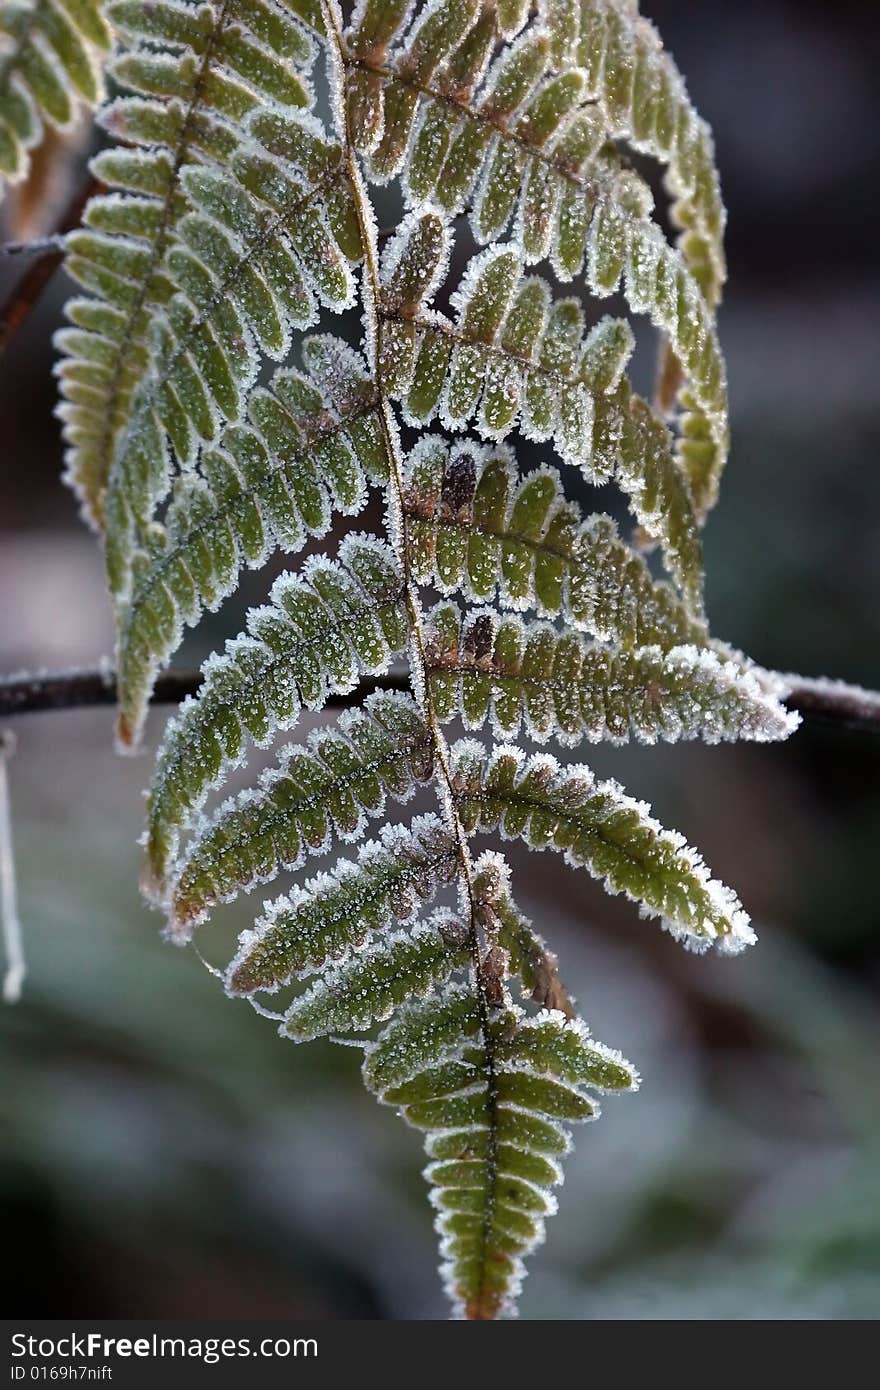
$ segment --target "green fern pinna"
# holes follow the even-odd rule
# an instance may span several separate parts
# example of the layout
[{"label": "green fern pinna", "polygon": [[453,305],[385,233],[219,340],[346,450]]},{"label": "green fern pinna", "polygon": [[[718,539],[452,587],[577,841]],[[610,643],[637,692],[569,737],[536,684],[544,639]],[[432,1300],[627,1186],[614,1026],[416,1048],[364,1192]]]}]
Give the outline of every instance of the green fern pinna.
[{"label": "green fern pinna", "polygon": [[[633,1066],[589,1036],[542,938],[518,908],[507,862],[482,836],[558,853],[637,905],[686,946],[736,952],[753,939],[744,909],[679,835],[580,760],[561,762],[543,746],[634,739],[784,739],[795,725],[772,678],[709,634],[704,614],[700,527],[715,499],[728,445],[726,383],[714,319],[724,280],[724,216],[709,129],[692,109],[680,74],[632,0],[360,0],[343,14],[335,0],[40,0],[2,9],[8,42],[0,67],[0,158],[7,173],[20,176],[42,121],[64,123],[79,97],[96,101],[104,67],[114,94],[97,115],[108,140],[91,167],[104,186],[67,244],[67,270],[82,288],[57,339],[68,479],[102,539],[118,630],[119,742],[137,745],[155,678],[202,615],[236,591],[243,568],[311,547],[311,558],[281,577],[167,726],[148,799],[146,888],[179,942],[235,896],[335,855],[265,907],[224,975],[229,994],[252,999],[287,992],[277,1014],[284,1038],[362,1035],[366,1086],[424,1133],[446,1285],[457,1314],[484,1320],[513,1313],[528,1253],[541,1240],[573,1124],[598,1115],[598,1095],[635,1089]],[[248,755],[341,695],[351,708],[280,752],[251,788],[217,804],[216,795]],[[606,515],[586,516],[566,494],[575,469],[588,484],[620,487],[637,523],[631,543]],[[655,327],[662,347],[657,400],[642,400],[626,375],[639,315]],[[381,536],[350,529],[333,555],[313,545],[378,494],[385,510]],[[642,168],[662,164],[676,244],[662,231]],[[331,316],[355,308],[363,318],[363,350],[327,332]],[[376,190],[392,183],[401,211],[390,234],[377,230]],[[541,444],[547,463],[520,468],[515,436]],[[408,819],[402,808],[421,787],[435,804]],[[656,547],[668,578],[658,580],[643,555]]]}]

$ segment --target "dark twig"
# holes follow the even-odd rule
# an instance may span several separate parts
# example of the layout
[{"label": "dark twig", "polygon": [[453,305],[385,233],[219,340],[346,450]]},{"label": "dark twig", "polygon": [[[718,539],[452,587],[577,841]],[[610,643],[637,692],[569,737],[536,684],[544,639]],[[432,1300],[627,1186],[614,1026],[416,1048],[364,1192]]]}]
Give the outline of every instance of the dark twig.
[{"label": "dark twig", "polygon": [[[117,697],[115,678],[112,669],[97,669],[28,673],[0,680],[0,719],[20,714],[86,707],[114,705]],[[170,671],[158,677],[152,698],[154,704],[179,703],[185,696],[197,693],[202,681],[201,672],[191,671]],[[407,680],[401,673],[392,673],[380,678],[366,678],[353,694],[333,697],[330,703],[336,709],[358,703],[364,694],[378,687],[407,688]]]},{"label": "dark twig", "polygon": [[[115,674],[109,666],[105,669],[77,669],[66,671],[25,673],[0,680],[0,718],[19,714],[95,706],[114,705],[117,697]],[[197,671],[168,672],[159,678],[153,696],[153,703],[174,703],[197,691],[201,683],[201,673]]]},{"label": "dark twig", "polygon": [[0,244],[0,257],[20,257],[30,255],[39,255],[45,252],[58,251],[64,251],[65,237],[60,234],[27,241],[11,241]]},{"label": "dark twig", "polygon": [[857,731],[880,734],[880,693],[842,682],[821,678],[811,678],[793,674],[781,676],[786,690],[785,702],[790,709],[795,709],[807,719],[831,723]]},{"label": "dark twig", "polygon": [[[109,667],[85,670],[28,673],[0,679],[0,719],[19,714],[93,706],[107,706],[116,703],[115,675]],[[786,675],[781,678],[786,691],[784,699],[788,708],[800,712],[806,719],[828,722],[859,731],[880,734],[880,694],[843,683]],[[152,698],[154,704],[176,703],[199,690],[202,679],[200,671],[169,671],[158,678]],[[408,689],[408,680],[404,673],[391,672],[384,676],[365,679],[354,693],[333,697],[327,704],[332,708],[343,708],[359,702],[365,694],[379,687]]]},{"label": "dark twig", "polygon": [[[90,176],[72,197],[60,218],[56,234],[44,240],[48,248],[39,253],[20,280],[13,288],[0,308],[0,354],[4,351],[19,328],[29,315],[64,256],[64,235],[80,225],[85,205],[91,197],[102,190],[103,186],[94,176]],[[20,244],[23,254],[28,244]]]}]

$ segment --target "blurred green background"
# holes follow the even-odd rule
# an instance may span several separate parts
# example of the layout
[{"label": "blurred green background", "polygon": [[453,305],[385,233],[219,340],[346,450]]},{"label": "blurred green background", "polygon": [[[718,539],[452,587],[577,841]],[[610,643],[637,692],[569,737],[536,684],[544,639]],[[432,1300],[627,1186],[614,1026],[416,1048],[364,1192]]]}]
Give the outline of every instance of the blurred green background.
[{"label": "blurred green background", "polygon": [[[317,1043],[295,1049],[245,1005],[228,1001],[194,954],[164,945],[137,892],[142,801],[150,761],[113,755],[109,710],[21,717],[11,770],[21,907],[31,970],[22,1004],[0,1013],[0,1197],[14,1283],[7,1304],[10,1316],[443,1318],[418,1137],[362,1092],[355,1052]],[[602,1122],[579,1132],[547,1244],[532,1260],[521,1309],[527,1318],[868,1318],[880,1313],[880,1107],[878,1103],[878,739],[812,724],[785,746],[597,750],[592,759],[699,844],[716,873],[737,888],[759,929],[759,945],[739,959],[696,958],[552,857],[515,855],[520,901],[561,956],[565,975],[596,1035],[631,1057],[644,1077],[638,1097],[608,1101]],[[880,505],[876,224],[866,205],[877,165],[876,6],[853,1],[644,0],[715,129],[730,218],[731,279],[720,325],[731,377],[734,447],[719,506],[706,531],[709,609],[715,631],[770,666],[880,685]],[[0,479],[0,669],[91,663],[113,647],[99,555],[62,484],[48,340],[68,288],[59,276],[1,364],[0,406],[6,460]],[[197,658],[235,630],[245,600],[258,601],[269,585],[264,574],[203,630],[180,660]],[[256,907],[251,901],[204,932],[201,947],[216,962]],[[150,750],[166,714],[153,712]]]}]

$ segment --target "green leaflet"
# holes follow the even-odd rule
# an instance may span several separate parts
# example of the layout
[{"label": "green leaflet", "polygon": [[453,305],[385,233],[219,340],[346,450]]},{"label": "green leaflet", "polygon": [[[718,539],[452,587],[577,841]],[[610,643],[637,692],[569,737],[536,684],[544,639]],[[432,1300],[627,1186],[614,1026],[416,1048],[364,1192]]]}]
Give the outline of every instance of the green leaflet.
[{"label": "green leaflet", "polygon": [[381,814],[388,796],[401,802],[410,798],[417,783],[430,779],[435,751],[428,731],[410,698],[379,691],[366,700],[363,709],[342,714],[335,729],[315,731],[307,746],[281,750],[278,766],[261,775],[259,786],[224,804],[211,821],[203,826],[181,856],[170,895],[169,931],[184,938],[212,907],[302,864],[307,855],[326,852],[335,834],[350,841],[360,837],[367,818]]},{"label": "green leaflet", "polygon": [[437,912],[424,926],[415,928],[412,932],[385,933],[372,944],[348,960],[327,970],[288,1010],[280,1029],[281,1034],[297,1041],[307,1041],[339,1031],[366,1031],[374,1022],[387,1020],[398,1006],[407,1001],[428,994],[432,987],[445,982],[454,970],[466,964],[468,957],[467,947],[456,943],[455,937],[464,929],[459,919],[449,912]]},{"label": "green leaflet", "polygon": [[[223,277],[222,260],[205,267],[202,258],[208,250],[203,225],[193,212],[187,180],[196,176],[193,165],[227,164],[242,141],[246,114],[268,100],[299,108],[312,100],[306,74],[314,59],[314,46],[276,0],[215,0],[207,6],[172,0],[145,6],[130,0],[111,0],[105,9],[120,36],[120,46],[107,68],[127,93],[104,106],[99,121],[122,145],[101,152],[92,163],[93,172],[112,192],[92,199],[84,215],[85,228],[68,238],[68,272],[95,298],[71,301],[67,311],[75,329],[58,335],[63,420],[67,445],[67,478],[91,523],[103,529],[115,449],[138,399],[138,389],[158,357],[173,352],[181,339],[187,344],[158,395],[157,417],[180,451],[191,448],[190,429],[211,431],[216,412],[230,417],[251,371],[245,346],[250,340],[247,311],[227,301],[212,312],[207,307]],[[246,299],[244,307],[260,325],[259,304]],[[217,227],[210,241],[215,250],[224,243],[224,233]],[[244,282],[242,292],[258,296],[259,288]],[[177,265],[172,254],[182,232]]]},{"label": "green leaflet", "polygon": [[462,431],[472,419],[483,437],[502,439],[518,424],[526,438],[554,441],[563,460],[580,467],[591,482],[604,482],[615,473],[614,454],[602,454],[593,448],[594,396],[615,391],[635,345],[631,330],[623,320],[604,319],[586,336],[583,310],[576,299],[553,300],[548,286],[538,277],[522,278],[522,253],[516,245],[492,245],[469,263],[454,300],[458,312],[453,323],[425,308],[449,253],[449,230],[434,213],[409,217],[385,253],[385,281],[381,309],[382,335],[379,374],[386,390],[402,399],[406,422],[420,427],[439,415],[446,428]]},{"label": "green leaflet", "polygon": [[479,729],[491,718],[493,730],[502,737],[518,734],[523,725],[531,738],[541,743],[552,737],[569,746],[587,740],[621,742],[631,737],[649,743],[699,737],[708,742],[742,739],[764,742],[786,738],[796,725],[796,720],[749,670],[697,646],[677,646],[665,652],[657,645],[625,650],[585,642],[577,634],[560,634],[547,623],[523,623],[518,617],[499,618],[492,609],[468,610],[463,616],[455,604],[443,604],[429,614],[427,664],[432,706],[441,722],[460,716],[468,729]]},{"label": "green leaflet", "polygon": [[550,755],[540,754],[527,759],[522,750],[502,745],[491,755],[478,743],[462,740],[452,748],[454,797],[459,816],[469,833],[499,831],[504,838],[521,838],[533,849],[551,848],[562,852],[570,865],[584,867],[612,893],[622,893],[637,902],[643,915],[660,917],[669,931],[694,949],[704,949],[714,942],[729,953],[739,951],[754,939],[747,917],[734,894],[711,877],[705,865],[678,833],[665,831],[649,814],[649,808],[627,796],[615,782],[597,782],[586,766],[562,767]]},{"label": "green leaflet", "polygon": [[45,124],[62,129],[71,125],[84,105],[95,106],[104,93],[102,58],[110,48],[112,33],[99,0],[11,0],[0,8],[0,178],[14,182],[26,177],[29,165],[29,151],[41,141]]},{"label": "green leaflet", "polygon": [[378,842],[366,842],[359,851],[356,865],[347,859],[339,860],[331,873],[321,874],[268,906],[253,931],[242,934],[240,948],[226,975],[227,989],[234,994],[249,994],[256,990],[274,991],[289,983],[294,976],[311,973],[328,959],[335,960],[364,944],[371,933],[380,932],[395,922],[410,922],[419,906],[430,901],[440,885],[451,882],[457,870],[455,847],[447,828],[436,815],[417,817],[409,827],[383,825]]},{"label": "green leaflet", "polygon": [[543,1237],[543,1219],[557,1208],[549,1188],[562,1180],[558,1159],[570,1147],[569,1124],[596,1117],[598,1108],[588,1089],[634,1090],[639,1079],[622,1057],[592,1042],[584,1024],[547,1011],[530,1020],[508,1003],[482,1022],[469,990],[447,986],[440,997],[407,1004],[365,1053],[364,1076],[367,1086],[425,1134],[429,1164],[425,1173],[441,1239],[444,1281],[457,1313],[472,1319],[488,1319],[512,1313],[524,1273],[523,1259]]},{"label": "green leaflet", "polygon": [[268,389],[256,388],[250,396],[247,423],[225,429],[220,445],[202,454],[200,474],[184,474],[176,485],[163,524],[151,527],[145,546],[133,559],[131,595],[118,609],[117,677],[119,694],[118,736],[124,748],[137,745],[156,674],[181,643],[184,625],[196,625],[205,606],[214,609],[236,586],[242,565],[260,566],[277,545],[290,555],[301,550],[309,538],[327,533],[335,512],[355,516],[366,503],[368,481],[381,482],[387,478],[388,464],[375,393],[359,356],[338,340],[325,336],[308,339],[303,348],[305,375],[285,368],[275,373]]},{"label": "green leaflet", "polygon": [[635,312],[647,312],[655,326],[665,334],[677,377],[681,378],[675,457],[688,484],[693,507],[701,523],[717,499],[719,483],[729,449],[726,374],[712,318],[697,281],[671,259],[669,249],[658,228],[650,223],[628,227],[625,285],[628,301]]},{"label": "green leaflet", "polygon": [[[664,648],[685,643],[706,644],[706,627],[666,585],[654,581],[643,559],[620,540],[614,523],[605,515],[583,519],[575,505],[564,500],[558,473],[545,467],[522,479],[509,452],[464,443],[451,448],[440,438],[427,436],[415,447],[406,464],[404,502],[410,563],[419,582],[435,584],[444,594],[458,591],[478,602],[497,598],[502,607],[534,610],[550,618],[561,614],[574,628],[627,647],[657,644]],[[694,598],[701,588],[701,570],[690,570],[688,589]],[[652,491],[652,507],[661,505],[656,491]]]},{"label": "green leaflet", "polygon": [[353,690],[361,674],[378,674],[388,669],[391,657],[403,651],[409,636],[403,577],[390,549],[371,537],[348,536],[340,548],[338,564],[315,556],[305,567],[302,580],[285,573],[272,585],[271,604],[249,611],[245,633],[228,644],[225,657],[212,657],[203,667],[204,681],[196,699],[188,699],[166,729],[148,802],[147,854],[150,874],[160,897],[182,826],[189,824],[212,786],[220,785],[232,766],[242,759],[248,738],[266,746],[278,730],[293,728],[303,705],[319,710],[330,694]]},{"label": "green leaflet", "polygon": [[502,1065],[514,1069],[521,1065],[545,1072],[573,1085],[589,1086],[606,1094],[634,1088],[639,1082],[630,1065],[614,1050],[594,1041],[581,1019],[561,1021],[557,1011],[547,1011],[522,1023],[513,1036],[503,1040],[499,1052]]}]

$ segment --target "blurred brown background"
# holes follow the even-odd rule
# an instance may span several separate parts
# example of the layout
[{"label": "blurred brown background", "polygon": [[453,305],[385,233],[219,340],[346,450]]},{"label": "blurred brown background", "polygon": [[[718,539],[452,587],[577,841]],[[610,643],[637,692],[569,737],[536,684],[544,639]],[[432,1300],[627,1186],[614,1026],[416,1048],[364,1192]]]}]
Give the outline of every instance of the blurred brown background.
[{"label": "blurred brown background", "polygon": [[[229,1002],[195,957],[164,945],[136,892],[142,800],[150,762],[114,757],[107,710],[20,718],[12,774],[21,905],[31,969],[23,1004],[0,1014],[0,1191],[17,1273],[8,1312],[32,1316],[289,1316],[444,1317],[417,1137],[362,1092],[355,1053],[326,1044],[294,1049],[245,1006]],[[639,1097],[608,1102],[601,1124],[579,1132],[547,1246],[533,1259],[521,1309],[528,1318],[857,1318],[880,1312],[880,1119],[877,1112],[879,740],[813,724],[782,747],[599,749],[592,758],[698,843],[716,873],[738,889],[759,928],[760,945],[737,960],[697,959],[553,858],[519,855],[520,899],[555,947],[595,1035],[623,1049],[644,1075]],[[720,327],[731,379],[734,447],[719,506],[706,531],[709,609],[715,630],[766,665],[880,685],[878,332],[880,287],[872,197],[878,174],[877,6],[824,0],[644,0],[715,130],[730,221],[730,282]],[[68,288],[59,274],[0,370],[0,668],[89,664],[113,645],[98,551],[61,482],[49,339]],[[268,584],[260,576],[178,658],[192,660],[233,632],[245,598],[258,601]],[[218,961],[248,906],[205,934],[204,949]]]}]

